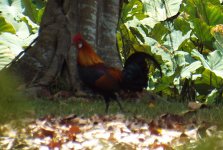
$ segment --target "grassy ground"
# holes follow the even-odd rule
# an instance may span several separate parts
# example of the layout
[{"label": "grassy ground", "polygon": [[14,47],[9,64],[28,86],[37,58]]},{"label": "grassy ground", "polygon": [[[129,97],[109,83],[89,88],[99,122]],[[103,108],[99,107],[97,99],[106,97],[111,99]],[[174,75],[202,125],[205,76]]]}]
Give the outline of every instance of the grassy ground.
[{"label": "grassy ground", "polygon": [[[43,100],[35,100],[30,102],[33,107],[35,111],[36,117],[40,117],[45,115],[50,114],[57,116],[62,116],[71,114],[75,114],[85,116],[90,116],[94,114],[105,114],[105,105],[103,100],[92,100],[86,101],[75,99],[77,100],[59,100],[55,101]],[[157,100],[152,107],[148,101],[148,100],[143,99],[139,102],[131,101],[123,101],[121,102],[126,112],[124,114],[129,117],[139,115],[149,119],[152,119],[162,114],[169,113],[180,114],[188,110],[187,104],[178,102],[170,102],[163,100]],[[223,122],[223,106],[221,105],[210,108],[201,109],[193,113],[189,117],[195,117],[199,121],[219,122]],[[116,102],[111,102],[109,110],[109,114],[113,114],[120,113],[120,110]]]},{"label": "grassy ground", "polygon": [[[103,100],[83,100],[76,98],[72,98],[72,100],[45,100],[41,99],[37,100],[26,98],[17,92],[15,84],[19,80],[14,77],[9,78],[9,75],[4,75],[0,74],[0,123],[11,120],[20,119],[24,117],[28,117],[37,118],[45,116],[50,114],[57,116],[65,116],[71,114],[75,114],[85,116],[89,116],[95,114],[105,114],[105,105]],[[149,101],[150,97],[148,95],[142,97],[140,101],[133,100],[131,101],[127,101],[125,100],[121,102],[126,112],[125,115],[129,117],[133,116],[140,115],[146,118],[151,119],[162,114],[167,113],[172,113],[179,114],[183,112],[188,110],[186,103],[181,103],[174,100],[170,102],[166,101],[161,98],[157,98],[154,105],[150,105]],[[219,105],[211,108],[207,108],[199,110],[188,117],[195,117],[199,121],[219,122],[223,122],[223,106]],[[109,114],[115,114],[120,112],[119,107],[115,102],[111,102],[109,110]]]},{"label": "grassy ground", "polygon": [[[95,114],[105,114],[105,105],[103,100],[94,100],[84,101],[80,100],[76,99],[78,100],[62,100],[56,101],[40,100],[36,100],[32,102],[37,113],[37,116],[43,116],[50,113],[51,114],[57,115],[61,116],[71,114],[75,114],[79,115],[88,116]],[[151,119],[161,114],[169,112],[174,113],[179,113],[184,110],[185,110],[185,105],[181,103],[171,103],[164,101],[160,101],[153,105],[155,106],[150,107],[148,102],[144,100],[143,100],[139,102],[129,101],[123,101],[121,102],[124,108],[125,112],[124,114],[128,116],[132,116],[141,115],[147,118]],[[109,108],[109,114],[112,114],[121,113],[119,108],[116,102],[114,101],[115,102],[111,102],[111,104]]]},{"label": "grassy ground", "polygon": [[[27,99],[29,100],[21,100],[21,96],[19,99],[12,97],[12,100],[7,99],[7,103],[3,105],[0,105],[0,107],[2,106],[5,108],[0,109],[0,114],[5,114],[4,117],[0,117],[0,122],[3,122],[5,120],[11,120],[23,117],[41,118],[47,115],[60,116],[65,116],[70,114],[74,114],[86,117],[96,114],[105,114],[105,105],[103,100],[87,100],[89,101],[79,99],[65,100],[45,100],[41,99],[35,100]],[[137,102],[135,101],[123,101],[121,102],[126,112],[124,113],[127,117],[131,117],[135,116],[140,115],[147,119],[152,119],[166,113],[182,114],[183,112],[188,111],[187,104],[178,102],[173,102],[175,101],[170,102],[163,100],[157,99],[153,105],[151,106],[147,99],[143,99]],[[221,105],[210,108],[201,109],[189,115],[187,119],[194,118],[199,122],[206,121],[216,123],[223,122],[223,106]],[[109,110],[109,114],[116,114],[121,112],[116,102],[112,101]]]},{"label": "grassy ground", "polygon": [[[61,116],[65,116],[71,114],[81,115],[86,117],[95,114],[105,114],[105,105],[103,100],[82,100],[77,98],[73,98],[69,100],[64,99],[58,100],[53,100],[35,99],[25,98],[24,96],[2,86],[0,86],[0,96],[1,94],[0,103],[0,123],[11,120],[20,119],[26,117],[39,118],[48,115]],[[188,110],[186,103],[182,103],[172,100],[171,102],[158,98],[155,101],[154,105],[149,104],[150,98],[147,96],[141,98],[141,100],[130,100],[132,101],[125,100],[121,101],[122,104],[126,112],[125,115],[129,117],[140,115],[148,119],[152,119],[162,114],[169,113],[180,114]],[[220,122],[223,123],[223,105],[219,105],[209,108],[200,109],[188,117],[194,117],[198,121]],[[121,112],[116,102],[112,100],[109,110],[109,114],[115,114]]]}]

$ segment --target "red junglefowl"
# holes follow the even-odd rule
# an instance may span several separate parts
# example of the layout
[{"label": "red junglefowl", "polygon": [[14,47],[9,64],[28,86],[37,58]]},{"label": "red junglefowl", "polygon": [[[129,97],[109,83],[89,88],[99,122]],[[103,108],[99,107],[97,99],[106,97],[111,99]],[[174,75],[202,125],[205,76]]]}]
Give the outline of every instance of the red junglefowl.
[{"label": "red junglefowl", "polygon": [[115,100],[118,104],[122,112],[123,110],[122,105],[118,100],[115,94],[121,90],[140,91],[147,86],[148,78],[148,65],[146,60],[148,59],[154,61],[157,65],[157,62],[149,55],[145,53],[141,52],[137,52],[131,55],[126,61],[124,65],[124,69],[122,71],[116,68],[106,65],[100,56],[99,57],[92,48],[81,35],[82,34],[78,34],[73,37],[73,41],[77,48],[77,65],[80,77],[83,82],[89,86],[95,91],[102,95],[104,98],[106,106],[105,111],[108,112],[109,104],[111,99]]}]

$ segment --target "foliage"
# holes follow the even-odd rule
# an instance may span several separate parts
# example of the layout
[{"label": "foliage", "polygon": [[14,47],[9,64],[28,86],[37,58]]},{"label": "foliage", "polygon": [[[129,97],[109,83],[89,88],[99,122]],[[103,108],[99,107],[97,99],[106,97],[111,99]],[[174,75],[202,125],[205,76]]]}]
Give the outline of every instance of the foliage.
[{"label": "foliage", "polygon": [[223,14],[221,1],[217,0],[186,0],[188,1],[177,0],[173,1],[169,0],[152,0],[148,1],[144,0],[131,0],[127,3],[123,4],[122,12],[119,22],[119,26],[117,36],[120,53],[124,61],[133,51],[144,51],[150,54],[161,64],[162,72],[162,78],[155,70],[149,74],[149,85],[148,89],[157,92],[161,92],[169,97],[176,97],[187,100],[199,100],[211,104],[222,99],[223,72],[223,24]]},{"label": "foliage", "polygon": [[45,1],[37,0],[1,0],[0,3],[0,69],[1,69],[7,64],[17,55],[22,51],[36,38],[38,34],[39,24],[41,20],[42,15],[44,11]]},{"label": "foliage", "polygon": [[12,120],[16,120],[21,119],[30,115],[31,115],[32,106],[29,102],[22,93],[18,92],[17,89],[19,82],[20,82],[19,79],[14,76],[7,74],[9,73],[1,72],[0,77],[0,93],[1,97],[0,102],[0,112],[1,116],[0,119],[0,124],[8,122]]}]

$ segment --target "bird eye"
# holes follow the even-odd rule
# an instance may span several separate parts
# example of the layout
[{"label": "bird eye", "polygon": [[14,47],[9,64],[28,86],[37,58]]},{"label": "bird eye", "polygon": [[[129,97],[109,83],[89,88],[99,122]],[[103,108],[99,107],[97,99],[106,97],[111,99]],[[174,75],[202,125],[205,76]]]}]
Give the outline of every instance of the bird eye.
[{"label": "bird eye", "polygon": [[83,47],[83,43],[81,42],[78,43],[78,48],[82,48]]}]

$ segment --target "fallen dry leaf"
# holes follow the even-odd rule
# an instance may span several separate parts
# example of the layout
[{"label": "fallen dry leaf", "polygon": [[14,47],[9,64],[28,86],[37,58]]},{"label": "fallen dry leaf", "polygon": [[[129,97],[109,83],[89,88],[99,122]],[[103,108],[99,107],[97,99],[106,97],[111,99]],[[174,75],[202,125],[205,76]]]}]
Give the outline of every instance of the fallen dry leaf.
[{"label": "fallen dry leaf", "polygon": [[30,123],[22,131],[16,131],[8,126],[1,126],[0,128],[2,132],[0,136],[0,144],[3,149],[14,149],[19,146],[22,149],[41,149],[80,150],[84,149],[86,150],[91,149],[95,150],[112,149],[126,149],[131,150],[152,149],[156,150],[160,149],[171,150],[176,148],[179,146],[194,142],[199,139],[201,133],[205,136],[212,136],[218,132],[217,127],[209,124],[205,122],[200,125],[185,119],[183,115],[175,115],[166,113],[150,121],[140,116],[136,116],[128,120],[123,114],[111,115],[94,115],[88,118],[84,118],[73,114],[62,118],[58,118],[51,116],[47,116]]},{"label": "fallen dry leaf", "polygon": [[198,102],[189,102],[188,104],[188,108],[192,110],[197,110],[203,108],[208,108],[208,106],[206,104]]},{"label": "fallen dry leaf", "polygon": [[68,134],[76,134],[81,132],[80,128],[77,126],[74,125],[70,127],[68,132],[70,133]]}]

